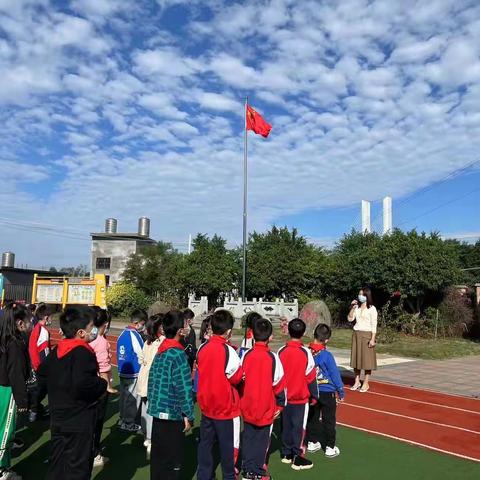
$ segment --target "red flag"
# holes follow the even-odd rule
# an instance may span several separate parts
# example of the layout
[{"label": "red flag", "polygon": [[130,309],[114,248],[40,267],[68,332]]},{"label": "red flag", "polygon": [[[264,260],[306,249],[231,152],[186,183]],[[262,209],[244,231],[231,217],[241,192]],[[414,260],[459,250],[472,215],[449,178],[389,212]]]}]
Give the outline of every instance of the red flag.
[{"label": "red flag", "polygon": [[255,133],[261,135],[266,138],[269,134],[271,130],[272,126],[267,122],[263,118],[259,113],[254,110],[251,106],[247,104],[246,107],[246,126],[247,130],[251,130]]}]

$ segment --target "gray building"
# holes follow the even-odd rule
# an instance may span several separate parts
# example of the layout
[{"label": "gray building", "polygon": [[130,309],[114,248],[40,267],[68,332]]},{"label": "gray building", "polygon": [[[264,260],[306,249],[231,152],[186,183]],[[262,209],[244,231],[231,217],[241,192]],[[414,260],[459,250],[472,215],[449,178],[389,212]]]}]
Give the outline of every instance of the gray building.
[{"label": "gray building", "polygon": [[138,229],[137,233],[117,233],[117,220],[112,218],[106,220],[105,225],[105,231],[100,233],[92,233],[91,260],[91,269],[92,275],[97,274],[106,274],[106,285],[112,285],[122,279],[122,275],[129,257],[147,246],[155,245],[157,242],[149,237],[150,229],[150,220],[145,217],[140,217],[138,224]]}]

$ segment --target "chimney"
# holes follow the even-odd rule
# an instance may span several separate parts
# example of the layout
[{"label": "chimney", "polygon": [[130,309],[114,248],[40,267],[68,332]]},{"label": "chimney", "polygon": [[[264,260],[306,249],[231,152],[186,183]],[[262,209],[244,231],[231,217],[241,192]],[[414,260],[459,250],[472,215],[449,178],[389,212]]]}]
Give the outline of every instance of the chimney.
[{"label": "chimney", "polygon": [[2,261],[1,265],[3,269],[3,267],[13,268],[15,265],[15,254],[11,252],[4,252],[2,255]]},{"label": "chimney", "polygon": [[150,219],[146,217],[140,217],[138,221],[138,234],[141,236],[147,237],[148,238],[150,234]]},{"label": "chimney", "polygon": [[393,222],[392,215],[392,198],[388,196],[383,199],[383,235],[388,234],[392,232],[392,226]]},{"label": "chimney", "polygon": [[371,229],[370,202],[368,201],[362,200],[361,205],[361,213],[362,229],[362,233],[371,233]]},{"label": "chimney", "polygon": [[113,218],[107,218],[105,222],[105,233],[113,234],[117,233],[117,228],[118,224],[117,219]]}]

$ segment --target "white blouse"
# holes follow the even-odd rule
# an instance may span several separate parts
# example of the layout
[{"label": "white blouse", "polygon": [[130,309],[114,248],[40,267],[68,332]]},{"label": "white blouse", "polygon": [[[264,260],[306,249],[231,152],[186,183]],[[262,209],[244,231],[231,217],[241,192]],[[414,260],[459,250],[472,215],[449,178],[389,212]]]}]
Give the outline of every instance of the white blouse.
[{"label": "white blouse", "polygon": [[372,305],[370,308],[363,308],[359,307],[354,310],[354,317],[352,320],[348,319],[350,321],[355,321],[354,330],[371,332],[376,334],[377,330],[377,321],[378,315],[376,307]]}]

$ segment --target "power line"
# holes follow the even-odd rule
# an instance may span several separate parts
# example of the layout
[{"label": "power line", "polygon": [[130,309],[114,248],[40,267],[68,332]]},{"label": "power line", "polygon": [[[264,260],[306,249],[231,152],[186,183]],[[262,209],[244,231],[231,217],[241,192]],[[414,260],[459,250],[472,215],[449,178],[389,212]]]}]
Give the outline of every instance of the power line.
[{"label": "power line", "polygon": [[398,226],[404,225],[406,223],[412,222],[444,207],[464,198],[476,192],[476,191],[480,191],[480,187],[478,187],[463,195],[443,203],[427,211],[422,213],[411,219],[400,223]]}]

